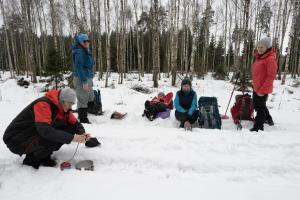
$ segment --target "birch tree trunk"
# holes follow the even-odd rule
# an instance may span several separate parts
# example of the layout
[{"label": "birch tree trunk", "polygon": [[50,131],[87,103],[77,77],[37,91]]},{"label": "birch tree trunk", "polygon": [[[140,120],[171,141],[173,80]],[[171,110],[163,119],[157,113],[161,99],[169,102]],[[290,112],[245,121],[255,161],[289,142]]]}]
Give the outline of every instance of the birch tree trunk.
[{"label": "birch tree trunk", "polygon": [[101,32],[101,15],[100,0],[96,0],[97,2],[97,23],[96,27],[97,33],[97,63],[96,61],[97,66],[98,76],[98,80],[102,79],[103,72],[102,57],[102,49]]},{"label": "birch tree trunk", "polygon": [[[298,16],[300,12],[299,12],[297,3],[295,1],[294,4],[294,10],[293,14],[292,25],[290,31],[291,29],[289,36],[288,48],[286,57],[284,69],[284,73],[282,78],[281,85],[284,85],[286,81],[286,76],[288,72],[288,68],[291,61],[291,59],[290,59],[292,55],[291,56],[292,51],[291,50],[292,46],[292,42],[294,42],[297,49],[298,43],[294,41],[297,40],[297,41],[300,40],[294,37],[296,36],[294,31],[296,25],[296,28],[300,26],[299,25],[297,22],[297,21],[296,17],[300,17]],[[296,61],[297,55],[295,52],[293,55]],[[298,21],[300,21],[299,19]],[[296,62],[294,63],[296,64]]]},{"label": "birch tree trunk", "polygon": [[190,39],[189,26],[188,26],[190,14],[189,15],[190,9],[190,2],[188,2],[187,9],[187,13],[186,24],[185,22],[186,26],[186,34],[185,41],[186,39],[185,46],[185,51],[184,56],[185,54],[184,58],[185,56],[184,62],[185,62],[184,64],[185,68],[186,76],[188,76],[189,66],[189,41]]},{"label": "birch tree trunk", "polygon": [[[241,37],[240,33],[241,27],[241,20],[239,20],[240,22],[240,26],[238,23],[238,0],[235,0],[235,24],[236,36],[234,43],[234,71],[237,72],[239,70],[240,66],[240,47]],[[230,80],[233,81],[233,79]],[[233,75],[232,77],[234,77]]]},{"label": "birch tree trunk", "polygon": [[139,79],[137,80],[141,81],[141,73],[142,75],[141,68],[141,58],[142,58],[140,50],[140,42],[139,33],[138,20],[138,16],[137,12],[138,6],[137,0],[133,0],[133,2],[135,13],[135,20],[136,26],[135,24],[136,33],[136,37],[137,53],[137,63],[139,74]]},{"label": "birch tree trunk", "polygon": [[110,72],[111,68],[110,47],[110,0],[106,0],[104,1],[105,3],[105,16],[106,24],[105,22],[106,28],[106,63],[107,67],[106,68],[106,72],[105,87],[108,87],[108,79]]},{"label": "birch tree trunk", "polygon": [[120,73],[119,78],[120,76],[119,83],[122,84],[123,82],[124,73],[125,65],[125,49],[126,45],[125,34],[125,7],[126,3],[124,2],[127,0],[120,0],[121,8],[121,18],[120,35],[120,49],[119,47],[120,55]]},{"label": "birch tree trunk", "polygon": [[156,89],[158,86],[158,78],[160,66],[159,51],[159,19],[158,0],[154,0],[153,11],[154,9],[153,29],[153,51],[154,55],[153,56],[154,60],[153,67],[153,77],[154,85],[153,85]]},{"label": "birch tree trunk", "polygon": [[174,86],[175,86],[176,82],[177,68],[177,45],[178,41],[177,28],[177,6],[177,0],[170,0],[171,2],[171,27],[170,31],[171,37],[171,47],[170,51],[171,57],[171,68],[172,80],[171,85]]},{"label": "birch tree trunk", "polygon": [[228,5],[228,0],[225,0],[225,22],[224,37],[224,53],[225,51],[224,60],[224,68],[225,70],[223,71],[230,71],[228,70],[227,61],[227,50],[226,52],[227,46],[227,17],[228,13],[227,15]]},{"label": "birch tree trunk", "polygon": [[290,0],[284,0],[284,7],[282,17],[282,27],[280,45],[279,52],[277,57],[278,57],[278,72],[277,76],[278,80],[281,80],[281,67],[279,61],[280,61],[283,45],[283,43],[288,23],[291,10],[291,7],[288,6],[288,1]]},{"label": "birch tree trunk", "polygon": [[15,78],[14,70],[13,69],[12,60],[10,52],[10,48],[8,34],[8,29],[7,25],[6,16],[4,8],[3,0],[0,0],[1,11],[2,13],[3,20],[3,24],[5,31],[4,30],[5,34],[5,41],[7,54],[9,70],[10,70],[10,74],[11,78]]},{"label": "birch tree trunk", "polygon": [[58,45],[57,44],[57,40],[56,33],[57,29],[56,28],[56,17],[54,5],[54,0],[49,0],[50,5],[50,9],[51,23],[51,27],[53,39],[53,42],[55,50],[57,50]]},{"label": "birch tree trunk", "polygon": [[288,69],[289,64],[290,62],[291,46],[292,37],[290,34],[290,37],[288,45],[288,49],[286,57],[284,69],[284,73],[282,78],[281,85],[284,85],[286,80],[286,76]]},{"label": "birch tree trunk", "polygon": [[195,56],[197,49],[196,37],[197,29],[197,24],[199,5],[197,0],[193,0],[192,11],[192,26],[191,30],[192,40],[192,48],[190,60],[190,74],[189,76],[192,81],[193,79],[195,68]]},{"label": "birch tree trunk", "polygon": [[33,55],[34,55],[33,44],[34,46],[33,40],[33,36],[32,19],[31,12],[32,2],[29,0],[24,0],[23,5],[23,10],[22,8],[23,16],[22,14],[24,27],[25,37],[25,52],[26,50],[25,58],[27,61],[27,77],[30,73],[32,83],[37,83],[35,66]]},{"label": "birch tree trunk", "polygon": [[[232,36],[231,34],[232,30],[232,13],[230,8],[229,17],[229,39],[230,37],[229,42],[229,47],[233,46],[232,45],[232,38],[231,40]],[[230,60],[230,56],[231,52],[227,51],[228,52],[227,56],[228,54],[227,64],[228,68],[228,72],[232,71],[231,70]],[[229,51],[229,48],[228,49]]]},{"label": "birch tree trunk", "polygon": [[[141,34],[141,77],[144,77],[144,65],[145,67],[144,63],[145,61],[144,54],[144,36],[145,35]],[[144,12],[144,8],[143,3],[144,0],[141,0],[141,10],[142,14]]]},{"label": "birch tree trunk", "polygon": [[73,0],[73,4],[75,23],[75,32],[78,33],[76,32],[81,31],[80,29],[80,25],[78,17],[77,7],[77,3],[76,0]]},{"label": "birch tree trunk", "polygon": [[85,3],[85,0],[80,0],[80,7],[81,21],[81,25],[83,30],[79,30],[82,32],[83,32],[87,31],[88,27],[87,26],[87,15]]}]

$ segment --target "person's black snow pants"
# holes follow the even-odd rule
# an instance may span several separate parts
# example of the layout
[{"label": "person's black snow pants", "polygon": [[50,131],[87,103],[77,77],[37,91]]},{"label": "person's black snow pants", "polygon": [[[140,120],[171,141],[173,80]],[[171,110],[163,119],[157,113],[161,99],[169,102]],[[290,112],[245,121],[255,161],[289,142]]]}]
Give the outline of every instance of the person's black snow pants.
[{"label": "person's black snow pants", "polygon": [[263,96],[258,96],[257,93],[253,92],[253,102],[254,108],[257,114],[256,114],[254,127],[257,128],[263,128],[264,126],[265,121],[268,120],[272,119],[272,118],[266,105],[266,102],[268,98],[268,94],[267,94]]},{"label": "person's black snow pants", "polygon": [[[25,149],[25,154],[30,154],[32,155],[39,160],[41,160],[49,156],[54,152],[52,151],[58,151],[61,147],[63,144],[50,141],[45,139],[40,136],[37,136],[30,144],[26,150]],[[57,129],[65,131],[74,135],[75,133],[75,129],[71,126],[67,126],[69,125],[66,126],[56,127]]]},{"label": "person's black snow pants", "polygon": [[195,110],[193,114],[191,115],[193,116],[189,116],[187,113],[183,113],[181,112],[175,111],[175,116],[177,120],[181,122],[181,126],[183,126],[183,124],[187,121],[191,123],[189,124],[191,124],[195,123],[198,118],[199,114],[197,113],[200,111],[196,110]]}]

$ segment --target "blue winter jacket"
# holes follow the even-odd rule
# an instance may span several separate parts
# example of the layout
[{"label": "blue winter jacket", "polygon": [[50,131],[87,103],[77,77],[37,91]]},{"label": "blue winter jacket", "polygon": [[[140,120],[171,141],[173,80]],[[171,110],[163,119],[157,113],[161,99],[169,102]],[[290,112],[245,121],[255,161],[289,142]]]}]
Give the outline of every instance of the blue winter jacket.
[{"label": "blue winter jacket", "polygon": [[181,90],[176,93],[176,97],[175,98],[174,103],[176,110],[177,111],[182,113],[186,113],[191,116],[197,108],[197,96],[196,92],[194,92],[191,88],[191,90],[190,92],[186,94]]},{"label": "blue winter jacket", "polygon": [[95,63],[90,50],[84,48],[78,44],[72,46],[72,50],[73,70],[73,74],[74,76],[79,78],[82,84],[84,84],[88,83],[88,79],[93,78],[94,74],[93,69],[94,62]]}]

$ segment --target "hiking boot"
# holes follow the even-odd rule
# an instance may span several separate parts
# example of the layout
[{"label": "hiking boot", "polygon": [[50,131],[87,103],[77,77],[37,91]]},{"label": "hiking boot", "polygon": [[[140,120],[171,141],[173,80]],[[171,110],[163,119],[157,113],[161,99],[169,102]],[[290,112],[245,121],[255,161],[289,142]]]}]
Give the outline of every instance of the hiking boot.
[{"label": "hiking boot", "polygon": [[242,130],[242,126],[239,122],[237,125],[237,130]]},{"label": "hiking boot", "polygon": [[87,117],[88,113],[88,108],[78,108],[78,116],[80,123],[82,123],[91,124],[91,123]]},{"label": "hiking boot", "polygon": [[88,107],[87,112],[91,114],[97,114],[95,107],[95,103],[93,102],[88,102]]},{"label": "hiking boot", "polygon": [[81,122],[79,123],[91,124],[91,123],[88,118],[86,118],[78,120]]},{"label": "hiking boot", "polygon": [[181,122],[179,128],[184,128],[184,124],[182,123]]},{"label": "hiking boot", "polygon": [[274,126],[274,123],[272,118],[268,119],[266,119],[265,122],[267,124],[270,126]]},{"label": "hiking boot", "polygon": [[255,126],[249,130],[252,132],[255,132],[253,131],[258,132],[259,130],[264,131],[264,128],[262,127],[257,127]]},{"label": "hiking boot", "polygon": [[23,165],[31,166],[32,167],[36,169],[39,169],[40,163],[38,158],[37,160],[37,158],[32,155],[34,154],[26,154],[26,156],[23,161]]},{"label": "hiking boot", "polygon": [[186,130],[190,130],[191,132],[192,128],[192,124],[191,126],[190,122],[186,121],[184,124],[185,131]]},{"label": "hiking boot", "polygon": [[50,154],[49,156],[48,156],[44,159],[41,161],[41,165],[48,167],[55,167],[57,164],[56,160],[52,159]]}]

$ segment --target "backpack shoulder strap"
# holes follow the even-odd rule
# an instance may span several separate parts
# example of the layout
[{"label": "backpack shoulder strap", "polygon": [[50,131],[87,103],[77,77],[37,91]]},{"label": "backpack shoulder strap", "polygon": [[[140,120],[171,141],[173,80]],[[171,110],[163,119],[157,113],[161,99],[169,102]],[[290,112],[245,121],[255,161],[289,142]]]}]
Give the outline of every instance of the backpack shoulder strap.
[{"label": "backpack shoulder strap", "polygon": [[50,106],[51,111],[52,115],[52,120],[54,120],[57,114],[57,108],[56,106],[48,97],[44,96],[40,98],[39,98],[33,102],[33,105],[39,102],[45,102],[49,104]]}]

